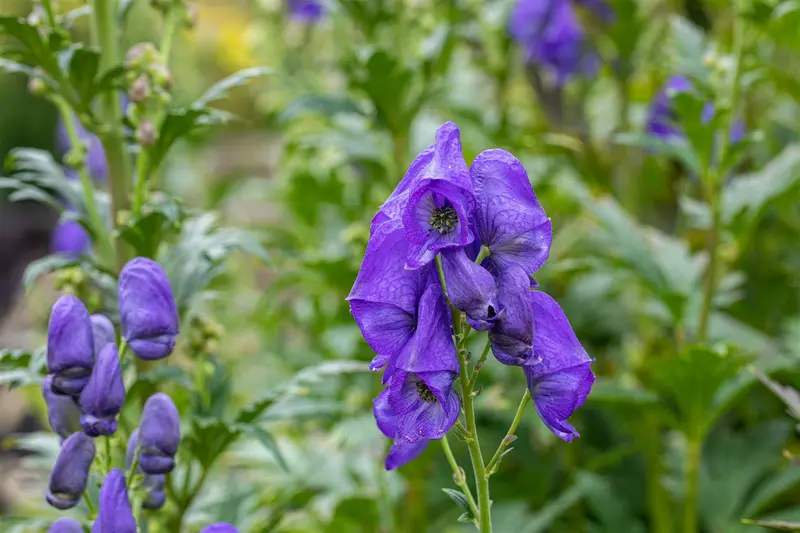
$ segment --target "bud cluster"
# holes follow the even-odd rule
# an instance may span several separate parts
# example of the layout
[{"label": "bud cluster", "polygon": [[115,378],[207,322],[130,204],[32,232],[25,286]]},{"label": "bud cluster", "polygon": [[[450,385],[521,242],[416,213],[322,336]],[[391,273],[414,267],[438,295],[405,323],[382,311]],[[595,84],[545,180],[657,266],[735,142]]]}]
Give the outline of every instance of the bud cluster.
[{"label": "bud cluster", "polygon": [[135,135],[137,142],[143,146],[152,146],[157,138],[157,133],[153,118],[159,115],[168,104],[170,100],[170,92],[172,88],[172,78],[167,66],[166,60],[151,43],[144,42],[134,45],[127,53],[125,61],[127,85],[127,95],[131,103],[127,113],[128,119],[136,126]]}]

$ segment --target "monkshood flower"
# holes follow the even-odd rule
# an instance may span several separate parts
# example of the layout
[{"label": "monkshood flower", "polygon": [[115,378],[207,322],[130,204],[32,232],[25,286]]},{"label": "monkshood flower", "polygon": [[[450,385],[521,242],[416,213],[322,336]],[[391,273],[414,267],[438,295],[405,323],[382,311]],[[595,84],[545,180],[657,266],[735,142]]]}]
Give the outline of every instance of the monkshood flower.
[{"label": "monkshood flower", "polygon": [[584,403],[596,378],[590,368],[592,361],[576,337],[568,320],[560,307],[552,297],[543,292],[535,291],[529,294],[535,325],[534,350],[538,362],[523,367],[532,399],[540,417],[547,427],[563,440],[570,442],[580,435],[566,420]]},{"label": "monkshood flower", "polygon": [[217,523],[206,526],[200,533],[239,533],[238,529],[232,525],[227,523]]},{"label": "monkshood flower", "polygon": [[75,258],[87,252],[91,247],[91,240],[88,234],[82,225],[74,220],[68,219],[60,222],[53,231],[51,238],[50,248],[52,253],[64,255],[68,257]]},{"label": "monkshood flower", "polygon": [[497,288],[495,281],[491,273],[481,266],[476,264],[463,249],[443,251],[441,255],[441,260],[449,299],[455,308],[465,313],[469,324],[472,328],[481,331],[491,328],[504,314],[498,305]]},{"label": "monkshood flower", "polygon": [[156,393],[148,399],[144,406],[139,434],[139,467],[146,474],[165,474],[171,472],[175,465],[174,458],[178,450],[180,439],[180,423],[178,410],[170,397],[163,393]]},{"label": "monkshood flower", "polygon": [[460,400],[452,385],[458,374],[450,371],[426,372],[415,373],[400,371],[393,375],[387,387],[373,402],[373,411],[379,428],[387,437],[395,439],[386,459],[385,466],[387,470],[392,470],[409,462],[421,454],[430,440],[437,440],[442,438],[456,422],[460,409]]},{"label": "monkshood flower", "polygon": [[[166,477],[162,474],[150,475],[152,474],[145,474],[143,479],[142,486],[145,492],[145,498],[142,504],[143,508],[150,510],[158,510],[165,504],[166,500],[165,486],[166,482]],[[129,470],[132,468],[139,443],[139,427],[131,433],[127,446],[126,455],[126,465]],[[141,468],[137,463],[137,467],[136,472],[141,473]],[[128,474],[133,476],[133,471]]]},{"label": "monkshood flower", "polygon": [[92,437],[113,435],[117,429],[116,417],[123,407],[126,395],[118,351],[115,344],[107,344],[99,353],[96,364],[88,383],[81,394],[80,401],[82,412],[80,422],[85,433]]},{"label": "monkshood flower", "polygon": [[289,12],[292,19],[301,22],[316,22],[323,18],[325,14],[325,5],[319,0],[287,0]]},{"label": "monkshood flower", "polygon": [[80,420],[81,413],[73,398],[67,396],[54,393],[51,388],[52,382],[52,376],[47,376],[42,383],[42,390],[47,409],[49,423],[53,431],[63,439],[64,439],[76,432],[81,431]]},{"label": "monkshood flower", "polygon": [[90,468],[95,456],[95,446],[93,440],[82,432],[76,432],[67,438],[63,444],[50,477],[46,498],[48,503],[54,507],[62,510],[74,507],[78,502],[85,490]]},{"label": "monkshood flower", "polygon": [[94,347],[95,353],[95,360],[99,353],[106,345],[116,343],[116,335],[114,326],[110,319],[104,315],[100,314],[95,314],[90,317],[92,325]]},{"label": "monkshood flower", "polygon": [[103,482],[99,497],[99,512],[91,531],[93,533],[136,533],[137,528],[126,487],[126,481],[122,472],[115,468],[108,473]]},{"label": "monkshood flower", "polygon": [[557,85],[562,85],[577,75],[592,75],[596,70],[599,62],[597,54],[593,51],[577,16],[574,7],[569,0],[518,0],[512,12],[509,24],[509,32],[514,40],[524,49],[526,62],[540,66],[554,76]]},{"label": "monkshood flower", "polygon": [[353,287],[348,297],[352,314],[367,342],[377,354],[370,367],[374,372],[388,364],[384,377],[385,383],[397,369],[409,372],[453,371],[457,368],[455,348],[452,343],[451,330],[452,319],[433,265],[417,270],[404,269],[404,263],[409,246],[405,238],[402,223],[397,219],[385,221],[376,228],[368,244],[364,260]]},{"label": "monkshood flower", "polygon": [[479,243],[490,250],[490,256],[480,264],[497,277],[507,268],[513,265],[521,267],[529,277],[533,275],[544,263],[549,255],[552,238],[551,222],[536,197],[524,167],[518,159],[504,150],[495,149],[482,152],[475,158],[470,169],[478,205],[476,212],[476,222]]},{"label": "monkshood flower", "polygon": [[179,331],[179,316],[169,280],[160,265],[153,260],[139,257],[127,263],[120,274],[118,295],[122,332],[123,337],[136,356],[145,360],[157,360],[169,356],[173,351]]},{"label": "monkshood flower", "polygon": [[83,528],[77,521],[68,517],[61,518],[52,523],[47,533],[83,533]]},{"label": "monkshood flower", "polygon": [[372,231],[385,220],[401,218],[406,238],[409,244],[405,267],[411,269],[418,269],[433,261],[438,252],[448,249],[460,248],[472,242],[475,238],[470,225],[475,203],[469,171],[463,157],[459,130],[453,122],[447,122],[437,130],[434,144],[418,155],[397,187],[381,207],[372,224]]},{"label": "monkshood flower", "polygon": [[52,384],[53,392],[78,397],[88,382],[94,362],[94,349],[91,320],[87,309],[79,299],[70,295],[64,295],[53,305],[48,330],[47,355],[47,372],[53,375]]},{"label": "monkshood flower", "polygon": [[492,351],[496,359],[503,364],[518,366],[531,362],[534,354],[534,319],[530,301],[530,278],[522,267],[512,264],[502,272],[498,281],[499,287],[499,300],[505,314],[490,331],[489,335]]}]

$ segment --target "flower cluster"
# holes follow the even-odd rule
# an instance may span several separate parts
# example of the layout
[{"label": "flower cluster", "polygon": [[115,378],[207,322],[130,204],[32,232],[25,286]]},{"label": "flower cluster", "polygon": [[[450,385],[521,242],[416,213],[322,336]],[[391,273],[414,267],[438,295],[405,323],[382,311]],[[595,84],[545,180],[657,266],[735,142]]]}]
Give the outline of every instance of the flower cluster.
[{"label": "flower cluster", "polygon": [[[48,486],[47,501],[59,510],[73,508],[84,493],[96,451],[93,438],[115,435],[117,429],[117,418],[125,402],[126,394],[121,362],[128,348],[138,357],[149,360],[167,357],[173,350],[179,329],[179,317],[166,273],[151,259],[137,258],[127,263],[120,275],[118,296],[122,331],[122,349],[118,351],[114,324],[105,315],[90,315],[83,303],[75,296],[63,295],[53,307],[48,332],[47,363],[48,376],[42,384],[51,427],[63,440]],[[158,510],[164,503],[164,475],[172,470],[180,439],[180,424],[177,408],[166,394],[154,394],[145,404],[140,427],[128,441],[130,475],[143,474],[142,489],[146,495],[143,507]],[[136,527],[131,508],[124,475],[120,470],[114,469],[106,473],[100,494],[100,509],[92,531],[96,533],[135,533]],[[63,518],[52,525],[51,531],[69,532],[74,530],[75,522]]]},{"label": "flower cluster", "polygon": [[584,29],[580,23],[574,4],[580,4],[602,21],[608,22],[614,19],[614,12],[605,0],[518,0],[512,12],[509,22],[509,32],[512,37],[524,50],[526,61],[542,67],[555,78],[556,84],[562,85],[576,75],[590,75],[597,69],[599,59],[596,53],[590,46]]},{"label": "flower cluster", "polygon": [[387,469],[396,468],[418,456],[430,440],[441,439],[454,424],[460,413],[460,399],[452,384],[460,373],[458,356],[453,341],[453,318],[448,303],[464,314],[471,329],[488,332],[493,354],[500,363],[522,367],[538,412],[545,424],[562,439],[570,441],[579,435],[566,420],[584,402],[595,379],[590,369],[591,361],[574,334],[560,306],[545,293],[531,290],[539,285],[532,278],[548,257],[552,235],[551,223],[537,199],[521,162],[504,150],[488,150],[478,155],[469,168],[464,160],[458,127],[448,122],[437,130],[435,143],[420,154],[373,219],[365,258],[348,299],[353,315],[366,341],[377,354],[370,366],[374,372],[386,366],[383,378],[386,389],[374,400],[374,412],[379,429],[394,442],[386,461]]}]

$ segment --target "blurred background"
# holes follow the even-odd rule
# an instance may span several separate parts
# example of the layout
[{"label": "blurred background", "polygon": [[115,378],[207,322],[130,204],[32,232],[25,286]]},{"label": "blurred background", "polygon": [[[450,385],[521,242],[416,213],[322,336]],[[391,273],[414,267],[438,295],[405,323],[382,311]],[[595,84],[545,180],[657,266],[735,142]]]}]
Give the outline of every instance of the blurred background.
[{"label": "blurred background", "polygon": [[[783,403],[755,377],[759,371],[784,384],[800,383],[800,3],[794,0],[610,0],[611,19],[591,9],[592,1],[567,1],[581,31],[580,53],[596,54],[596,67],[572,73],[562,85],[507,31],[516,1],[504,0],[331,0],[309,15],[284,0],[198,0],[194,29],[181,31],[173,47],[174,100],[189,103],[214,82],[244,67],[269,65],[274,74],[233,91],[219,106],[241,118],[180,145],[166,162],[161,183],[189,207],[214,211],[226,224],[253,230],[272,256],[269,264],[236,254],[193,314],[220,333],[205,348],[231,371],[230,394],[242,404],[307,367],[330,361],[369,361],[373,355],[362,339],[344,301],[364,255],[370,218],[441,123],[452,119],[461,129],[467,163],[483,149],[501,147],[519,156],[554,227],[553,250],[536,279],[559,301],[595,364],[598,381],[585,406],[571,420],[583,436],[569,445],[557,439],[528,410],[511,453],[492,482],[496,533],[577,532],[682,532],[679,517],[687,497],[696,499],[704,533],[766,530],[740,523],[742,518],[800,520],[800,468],[793,464],[798,435]],[[438,445],[398,472],[386,473],[382,466],[387,442],[374,425],[370,402],[380,389],[378,375],[332,372],[268,410],[263,421],[274,433],[289,467],[287,472],[259,445],[244,440],[227,454],[190,514],[190,525],[214,518],[234,521],[245,531],[309,532],[460,532],[473,526],[456,522],[461,510],[439,489],[454,486]],[[741,162],[725,180],[725,223],[719,244],[720,281],[708,329],[712,349],[725,355],[725,369],[690,351],[696,336],[710,216],[697,177],[666,147],[650,141],[653,104],[665,82],[676,73],[704,79],[702,93],[722,107],[735,23],[746,27],[737,115],[751,136]],[[42,204],[0,202],[0,349],[34,351],[43,346],[49,312],[62,280],[46,275],[22,290],[25,267],[53,252],[58,215]],[[38,387],[9,389],[0,381],[0,516],[47,517],[41,495],[57,444],[39,434],[48,425]],[[56,110],[27,91],[27,78],[4,74],[0,76],[0,158],[20,145],[58,151]],[[487,451],[503,438],[524,384],[522,374],[493,363],[483,370],[478,422]],[[125,23],[124,48],[159,37],[160,21],[146,1],[134,1]],[[687,495],[685,457],[689,440],[701,443],[699,487]],[[682,425],[686,397],[698,398],[701,438]],[[0,14],[28,16],[32,5],[23,0],[0,0]],[[86,17],[77,19],[72,32],[89,37]],[[194,372],[215,372],[194,359],[185,363]],[[81,6],[81,1],[59,0],[61,12]],[[2,531],[38,531],[21,522]]]}]

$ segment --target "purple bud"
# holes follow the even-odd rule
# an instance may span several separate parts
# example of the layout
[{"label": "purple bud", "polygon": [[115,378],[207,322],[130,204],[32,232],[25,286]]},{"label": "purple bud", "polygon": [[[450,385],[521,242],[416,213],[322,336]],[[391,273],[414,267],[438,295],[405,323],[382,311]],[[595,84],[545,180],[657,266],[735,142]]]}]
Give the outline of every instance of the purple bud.
[{"label": "purple bud", "polygon": [[126,468],[130,470],[133,464],[135,456],[136,450],[139,440],[139,428],[136,428],[131,434],[128,441],[126,451]]},{"label": "purple bud", "polygon": [[52,523],[47,533],[83,533],[83,528],[78,522],[71,518],[65,517],[66,518],[61,518]]},{"label": "purple bud", "polygon": [[94,361],[94,348],[92,332],[92,324],[88,312],[82,302],[74,296],[64,295],[56,302],[52,309],[48,331],[47,364],[48,373],[53,374],[52,391],[61,394],[68,394],[78,398],[89,379]]},{"label": "purple bud", "polygon": [[125,397],[125,388],[117,349],[114,344],[108,344],[99,353],[96,365],[89,381],[81,395],[80,402],[83,413],[81,417],[81,425],[86,434],[93,437],[113,435],[117,429],[117,423],[115,419],[124,405]]},{"label": "purple bud", "polygon": [[49,504],[56,508],[64,510],[74,507],[78,502],[85,490],[90,468],[95,456],[95,446],[91,438],[80,432],[76,432],[67,438],[64,442],[51,473],[48,490],[46,497]]},{"label": "purple bud", "polygon": [[217,523],[206,526],[200,533],[239,533],[238,529],[232,525],[227,523]]},{"label": "purple bud", "polygon": [[147,474],[165,474],[171,472],[175,465],[174,457],[177,452],[180,440],[180,423],[178,410],[170,397],[162,393],[156,393],[148,399],[144,407],[139,434],[139,442],[140,448],[139,465],[142,471]]},{"label": "purple bud", "polygon": [[91,247],[91,241],[89,235],[81,224],[74,220],[64,220],[54,229],[51,238],[51,251],[56,254],[59,254],[74,258],[86,253]]},{"label": "purple bud", "polygon": [[98,516],[92,528],[92,533],[136,533],[137,529],[126,487],[126,481],[122,472],[115,468],[106,476],[100,491]]},{"label": "purple bud", "polygon": [[146,492],[145,500],[142,503],[143,508],[149,510],[157,510],[164,506],[166,499],[165,487],[166,481],[166,476],[162,474],[163,475],[145,475],[142,486]]},{"label": "purple bud", "polygon": [[114,326],[110,319],[104,315],[96,314],[90,317],[92,324],[93,338],[95,354],[95,360],[100,352],[107,344],[111,344],[116,342],[116,335]]},{"label": "purple bud", "polygon": [[72,397],[57,394],[52,391],[52,376],[47,376],[42,383],[42,390],[48,413],[48,420],[53,431],[63,439],[76,432],[81,430],[79,419],[81,414],[79,409]]},{"label": "purple bud", "polygon": [[168,278],[158,263],[148,258],[137,258],[127,263],[120,274],[119,285],[119,304],[123,337],[137,357],[147,360],[157,360],[169,356],[174,348],[179,330],[179,316]]}]

